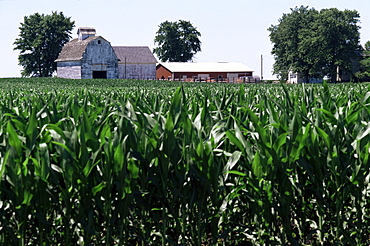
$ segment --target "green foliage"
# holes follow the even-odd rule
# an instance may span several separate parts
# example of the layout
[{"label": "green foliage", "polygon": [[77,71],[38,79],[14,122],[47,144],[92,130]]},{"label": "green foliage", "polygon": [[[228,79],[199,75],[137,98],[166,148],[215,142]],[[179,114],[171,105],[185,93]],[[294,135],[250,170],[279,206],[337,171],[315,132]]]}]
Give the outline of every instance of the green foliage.
[{"label": "green foliage", "polygon": [[279,19],[279,25],[272,26],[268,29],[270,32],[270,41],[274,44],[272,53],[275,57],[274,69],[274,73],[279,75],[286,81],[286,77],[289,70],[293,69],[294,72],[302,72],[306,77],[309,75],[312,68],[312,61],[311,63],[307,61],[308,59],[307,55],[311,55],[307,51],[302,49],[301,42],[306,39],[308,35],[307,30],[316,17],[318,13],[315,9],[301,6],[300,8],[291,9],[291,13],[283,15],[281,19]]},{"label": "green foliage", "polygon": [[194,56],[197,52],[201,51],[201,42],[198,38],[202,35],[200,33],[189,21],[179,20],[180,21],[173,22],[165,21],[159,25],[159,29],[156,33],[154,42],[159,46],[153,49],[153,52],[156,53],[159,59],[164,62],[168,61],[173,62],[186,62],[192,60]]},{"label": "green foliage", "polygon": [[50,77],[56,69],[56,65],[55,61],[64,44],[69,41],[72,28],[74,27],[74,22],[70,20],[70,18],[65,17],[62,12],[58,13],[54,11],[51,15],[47,15],[36,13],[32,15],[23,17],[25,22],[21,23],[19,38],[16,39],[14,43],[15,47],[14,50],[20,50],[20,54],[18,58],[19,64],[23,67],[22,76],[41,77]]},{"label": "green foliage", "polygon": [[370,87],[365,84],[338,84],[306,85],[187,83],[162,81],[112,80],[74,80],[43,78],[27,79],[0,79],[0,245],[368,245],[370,221],[370,123]]},{"label": "green foliage", "polygon": [[361,67],[361,71],[357,73],[357,76],[360,78],[369,78],[370,76],[370,41],[367,41],[364,48],[363,54],[363,58],[360,62]]},{"label": "green foliage", "polygon": [[329,75],[332,79],[336,78],[337,66],[350,72],[352,61],[357,55],[361,48],[359,44],[359,28],[358,24],[359,14],[356,10],[347,10],[341,11],[335,8],[319,10],[302,6],[291,9],[291,13],[285,14],[279,20],[279,25],[273,25],[268,29],[270,32],[270,39],[273,44],[272,54],[275,56],[274,73],[280,75],[285,75],[290,70],[301,73],[307,80],[310,77]]}]

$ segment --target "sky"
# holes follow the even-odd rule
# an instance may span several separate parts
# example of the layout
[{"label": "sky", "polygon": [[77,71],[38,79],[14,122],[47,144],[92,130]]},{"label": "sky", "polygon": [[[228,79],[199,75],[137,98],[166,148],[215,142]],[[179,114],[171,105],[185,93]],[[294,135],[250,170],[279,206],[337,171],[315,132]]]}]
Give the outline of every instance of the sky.
[{"label": "sky", "polygon": [[194,61],[203,62],[241,62],[254,70],[254,75],[261,76],[265,79],[273,79],[277,78],[272,73],[274,58],[271,54],[272,46],[270,41],[268,28],[272,25],[276,25],[284,13],[290,13],[292,8],[302,5],[312,7],[318,10],[329,8],[356,10],[360,13],[360,42],[363,46],[370,38],[370,0],[308,0],[304,1],[284,0],[185,0],[178,1],[169,0],[31,0],[0,0],[0,77],[20,77],[22,67],[18,65],[19,50],[14,50],[14,40],[18,38],[20,25],[25,17],[35,13],[48,14],[55,12],[61,12],[75,22],[75,27],[72,32],[71,37],[76,39],[78,27],[92,27],[96,29],[98,35],[103,37],[114,46],[148,46],[152,51],[155,46],[154,38],[161,22],[167,21],[187,20],[201,33],[202,51],[196,54]]}]

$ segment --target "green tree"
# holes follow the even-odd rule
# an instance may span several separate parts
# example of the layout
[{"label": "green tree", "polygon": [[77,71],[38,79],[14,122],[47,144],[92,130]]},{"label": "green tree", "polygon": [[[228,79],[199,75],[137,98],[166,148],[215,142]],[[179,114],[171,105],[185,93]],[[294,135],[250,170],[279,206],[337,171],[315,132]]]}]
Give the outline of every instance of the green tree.
[{"label": "green tree", "polygon": [[358,24],[359,14],[356,10],[347,10],[341,11],[335,8],[325,9],[318,11],[301,6],[300,8],[291,9],[291,13],[282,15],[278,25],[273,25],[268,29],[270,32],[270,39],[273,44],[272,54],[275,56],[274,74],[286,74],[289,70],[300,73],[305,77],[307,82],[309,77],[328,75],[334,80],[336,79],[337,67],[350,70],[351,64],[360,49],[359,40],[359,28]]},{"label": "green tree", "polygon": [[55,61],[64,44],[69,41],[71,32],[74,26],[74,21],[70,21],[70,17],[65,17],[62,12],[58,13],[53,11],[51,15],[47,15],[36,13],[32,15],[23,17],[25,22],[21,23],[19,38],[16,39],[14,43],[15,47],[14,50],[20,50],[20,54],[18,58],[19,64],[23,67],[22,76],[41,77],[46,77],[51,76],[56,69],[56,65]]},{"label": "green tree", "polygon": [[325,9],[320,11],[319,17],[311,27],[312,31],[311,33],[317,37],[317,39],[312,40],[311,44],[315,43],[319,44],[315,50],[315,54],[318,59],[316,67],[323,70],[323,73],[330,76],[333,83],[336,79],[337,71],[338,67],[347,71],[351,71],[352,64],[361,50],[359,29],[361,28],[357,25],[360,16],[358,12],[354,10],[347,10],[341,11],[335,8]]},{"label": "green tree", "polygon": [[361,70],[356,74],[358,78],[363,79],[367,77],[368,78],[370,78],[370,41],[367,41],[366,43],[362,55],[363,53],[363,58],[360,62]]},{"label": "green tree", "polygon": [[173,62],[186,62],[192,60],[194,56],[197,52],[201,51],[201,42],[199,38],[201,36],[200,32],[188,21],[180,20],[175,22],[171,22],[167,21],[163,22],[159,25],[159,29],[156,33],[154,42],[156,43],[158,47],[154,48],[153,51],[157,55],[160,60],[164,62],[168,61]]},{"label": "green tree", "polygon": [[273,25],[268,29],[270,32],[270,39],[273,44],[272,54],[275,56],[275,62],[273,67],[274,73],[278,75],[280,79],[285,80],[289,70],[302,73],[306,80],[313,72],[313,62],[310,62],[312,55],[313,49],[302,49],[302,44],[306,38],[310,25],[315,19],[318,13],[315,9],[302,6],[291,9],[291,13],[287,14],[283,14],[282,18],[279,19],[279,25]]}]

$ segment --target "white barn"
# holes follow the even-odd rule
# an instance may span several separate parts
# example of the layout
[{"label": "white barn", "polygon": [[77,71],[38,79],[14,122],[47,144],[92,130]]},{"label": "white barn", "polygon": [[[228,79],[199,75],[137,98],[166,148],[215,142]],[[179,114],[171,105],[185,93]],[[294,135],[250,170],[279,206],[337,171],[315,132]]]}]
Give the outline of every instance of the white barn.
[{"label": "white barn", "polygon": [[134,79],[155,80],[156,76],[156,65],[157,61],[153,54],[147,46],[112,46],[119,60],[118,63],[119,78],[126,79]]},{"label": "white barn", "polygon": [[62,78],[77,79],[82,79],[103,78],[114,79],[118,78],[118,59],[110,43],[101,36],[95,36],[96,32],[94,28],[78,28],[78,38],[75,39],[65,44],[56,61],[57,63],[57,76]]},{"label": "white barn", "polygon": [[57,76],[62,78],[77,79],[108,78],[106,79],[155,79],[156,75],[156,65],[157,61],[153,54],[147,46],[113,46],[101,36],[95,36],[96,32],[94,28],[79,28],[77,33],[79,37],[65,44],[57,59]]}]

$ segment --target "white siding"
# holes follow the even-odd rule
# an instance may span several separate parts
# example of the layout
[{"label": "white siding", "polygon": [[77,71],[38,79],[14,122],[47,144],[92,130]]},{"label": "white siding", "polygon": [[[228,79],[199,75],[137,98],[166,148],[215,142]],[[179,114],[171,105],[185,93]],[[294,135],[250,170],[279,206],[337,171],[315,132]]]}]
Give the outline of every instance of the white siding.
[{"label": "white siding", "polygon": [[76,79],[81,79],[81,62],[58,62],[57,65],[57,76],[61,78]]},{"label": "white siding", "polygon": [[116,55],[110,43],[102,38],[96,38],[88,43],[86,47],[85,51],[81,60],[75,61],[61,61],[57,62],[57,73],[58,77],[64,78],[77,79],[93,79],[93,71],[106,71],[107,77],[109,79],[118,79],[118,60]]},{"label": "white siding", "polygon": [[156,64],[121,64],[121,62],[118,66],[119,76],[120,79],[148,79],[154,80],[156,77]]},{"label": "white siding", "polygon": [[107,79],[114,79],[118,78],[118,63],[116,55],[110,43],[103,39],[99,38],[94,40],[90,42],[86,48],[82,61],[83,66],[82,67],[82,79],[88,79],[92,78],[93,71],[107,71]]}]

